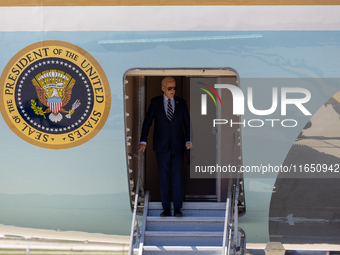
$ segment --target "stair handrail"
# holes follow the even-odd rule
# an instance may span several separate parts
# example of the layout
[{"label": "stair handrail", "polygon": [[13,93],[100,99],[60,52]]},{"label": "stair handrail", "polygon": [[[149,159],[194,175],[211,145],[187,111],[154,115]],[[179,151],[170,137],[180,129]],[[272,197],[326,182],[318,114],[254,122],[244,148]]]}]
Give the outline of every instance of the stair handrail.
[{"label": "stair handrail", "polygon": [[144,204],[143,219],[141,229],[141,236],[140,236],[138,249],[139,249],[138,255],[142,255],[143,251],[143,248],[145,240],[146,223],[147,219],[149,206],[149,191],[146,191],[144,200]]},{"label": "stair handrail", "polygon": [[234,190],[235,191],[234,198],[234,213],[233,211],[234,219],[234,231],[233,242],[233,246],[236,250],[236,247],[239,247],[239,241],[238,230],[239,232],[238,225],[238,205],[239,187],[239,182],[240,178],[238,173],[238,175],[236,185],[236,186]]},{"label": "stair handrail", "polygon": [[[140,230],[138,222],[137,214],[139,197],[141,177],[141,172],[140,168],[138,168],[137,185],[136,184],[135,197],[134,208],[132,220],[131,231],[130,238],[129,253],[127,254],[132,255],[133,255],[133,245],[134,237],[136,234],[136,240],[139,248],[140,239],[141,233],[140,235]],[[142,184],[142,194],[144,194],[144,188]],[[140,152],[139,157],[141,154]]]},{"label": "stair handrail", "polygon": [[[230,254],[231,233],[231,227],[230,229],[231,224],[232,214],[232,207],[233,193],[231,190],[231,180],[229,181],[229,185],[226,202],[225,219],[224,225],[223,240],[222,255]],[[228,245],[227,243],[228,241]]]},{"label": "stair handrail", "polygon": [[129,253],[127,254],[132,255],[133,255],[133,243],[135,234],[136,234],[137,242],[139,247],[140,234],[138,221],[137,217],[138,199],[139,196],[136,192],[135,196],[134,211],[132,219],[131,231],[130,238]]},{"label": "stair handrail", "polygon": [[[238,228],[238,213],[239,209],[238,206],[239,186],[240,180],[240,176],[238,173],[236,183],[232,184],[232,179],[229,180],[229,187],[227,196],[226,209],[225,220],[223,240],[223,244],[222,255],[229,255],[232,249],[234,253],[240,250],[241,245],[240,240],[241,242],[241,236],[239,235],[239,231],[243,232],[243,230]],[[232,234],[232,227],[233,229],[233,237]],[[244,251],[240,254],[244,254]]]},{"label": "stair handrail", "polygon": [[224,225],[223,242],[222,255],[225,255],[226,253],[226,243],[229,238],[229,219],[230,203],[230,198],[227,198],[226,204],[226,208],[225,219]]}]

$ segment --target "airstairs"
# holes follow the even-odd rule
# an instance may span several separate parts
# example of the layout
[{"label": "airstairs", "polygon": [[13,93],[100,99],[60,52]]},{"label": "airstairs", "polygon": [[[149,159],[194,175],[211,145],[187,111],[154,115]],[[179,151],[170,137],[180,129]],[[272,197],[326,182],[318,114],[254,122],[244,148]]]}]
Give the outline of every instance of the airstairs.
[{"label": "airstairs", "polygon": [[[139,255],[143,254],[158,255],[164,255],[168,254],[175,255],[198,254],[202,255],[209,254],[219,254],[223,255],[236,254],[245,255],[245,234],[243,230],[238,227],[238,212],[244,210],[243,204],[239,202],[239,185],[234,184],[228,193],[227,202],[184,202],[182,209],[183,217],[159,217],[162,210],[161,202],[149,202],[149,194],[146,190],[143,203],[138,203],[138,195],[135,197],[133,222],[132,223],[130,244],[129,255]],[[138,210],[143,208],[143,215],[141,227],[138,223],[136,214]]]}]

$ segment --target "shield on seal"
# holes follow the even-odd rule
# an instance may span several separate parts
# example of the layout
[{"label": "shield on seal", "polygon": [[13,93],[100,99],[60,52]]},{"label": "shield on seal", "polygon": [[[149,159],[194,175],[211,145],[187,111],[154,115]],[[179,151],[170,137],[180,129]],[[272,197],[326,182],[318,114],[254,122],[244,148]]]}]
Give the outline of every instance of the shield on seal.
[{"label": "shield on seal", "polygon": [[47,99],[47,103],[50,110],[55,114],[57,114],[60,110],[62,106],[62,99],[60,98],[53,98],[51,99]]}]

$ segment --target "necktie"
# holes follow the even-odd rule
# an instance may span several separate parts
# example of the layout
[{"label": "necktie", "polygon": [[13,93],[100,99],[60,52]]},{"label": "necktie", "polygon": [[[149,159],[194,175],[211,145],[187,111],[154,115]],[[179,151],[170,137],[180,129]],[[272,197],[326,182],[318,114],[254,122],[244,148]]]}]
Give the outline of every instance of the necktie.
[{"label": "necktie", "polygon": [[171,121],[173,116],[173,110],[171,102],[171,99],[168,99],[167,113],[167,117],[169,121]]}]

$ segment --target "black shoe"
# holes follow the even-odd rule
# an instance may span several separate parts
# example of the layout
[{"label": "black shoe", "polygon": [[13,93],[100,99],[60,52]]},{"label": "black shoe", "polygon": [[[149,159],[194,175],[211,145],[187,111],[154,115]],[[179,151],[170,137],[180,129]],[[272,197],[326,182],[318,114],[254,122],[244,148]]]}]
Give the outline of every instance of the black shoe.
[{"label": "black shoe", "polygon": [[183,215],[180,210],[181,209],[174,209],[174,217],[183,217]]},{"label": "black shoe", "polygon": [[160,215],[160,217],[163,217],[172,216],[170,209],[164,209],[164,210]]}]

